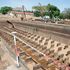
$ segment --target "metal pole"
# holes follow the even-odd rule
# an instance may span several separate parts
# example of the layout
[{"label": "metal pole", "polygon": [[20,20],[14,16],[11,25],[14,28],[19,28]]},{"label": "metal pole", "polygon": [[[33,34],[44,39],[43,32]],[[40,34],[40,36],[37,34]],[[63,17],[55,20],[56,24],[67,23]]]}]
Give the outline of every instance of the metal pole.
[{"label": "metal pole", "polygon": [[19,56],[16,56],[17,66],[18,68],[19,66]]},{"label": "metal pole", "polygon": [[17,54],[18,50],[17,52],[16,41],[16,39],[15,32],[13,32],[14,42],[15,49],[16,55],[16,59],[17,67],[19,67],[19,56]]},{"label": "metal pole", "polygon": [[14,44],[16,47],[16,39],[15,35],[13,35],[14,39]]}]

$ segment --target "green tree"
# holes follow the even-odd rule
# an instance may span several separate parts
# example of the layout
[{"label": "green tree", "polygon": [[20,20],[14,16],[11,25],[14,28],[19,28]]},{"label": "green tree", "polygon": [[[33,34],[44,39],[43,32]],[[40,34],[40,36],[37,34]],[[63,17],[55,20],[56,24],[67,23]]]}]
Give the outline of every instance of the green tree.
[{"label": "green tree", "polygon": [[60,19],[64,19],[64,14],[62,13],[60,13],[59,17]]},{"label": "green tree", "polygon": [[[36,14],[39,14],[39,16],[46,16],[46,15],[49,16],[52,19],[52,18],[57,17],[60,15],[60,10],[56,6],[49,4],[47,6],[34,6],[31,8],[34,9],[34,11],[36,11],[35,13],[35,16],[36,16]],[[38,12],[37,11],[38,11]],[[40,14],[39,13],[40,13]]]},{"label": "green tree", "polygon": [[62,12],[63,14],[63,18],[68,19],[70,19],[70,8],[66,9]]},{"label": "green tree", "polygon": [[37,18],[38,17],[40,16],[40,12],[39,11],[35,11],[34,14]]},{"label": "green tree", "polygon": [[70,19],[70,8],[66,9],[62,12],[60,13],[59,18],[62,19]]},{"label": "green tree", "polygon": [[34,11],[34,15],[38,17],[39,16],[43,17],[45,14],[46,10],[46,6],[33,6],[32,8]]},{"label": "green tree", "polygon": [[58,17],[60,15],[60,11],[56,6],[49,4],[48,4],[46,8],[47,8],[47,12],[49,16],[51,19],[55,17]]},{"label": "green tree", "polygon": [[8,12],[12,10],[12,8],[11,7],[3,6],[5,7],[1,7],[0,12],[3,14],[7,14]]}]

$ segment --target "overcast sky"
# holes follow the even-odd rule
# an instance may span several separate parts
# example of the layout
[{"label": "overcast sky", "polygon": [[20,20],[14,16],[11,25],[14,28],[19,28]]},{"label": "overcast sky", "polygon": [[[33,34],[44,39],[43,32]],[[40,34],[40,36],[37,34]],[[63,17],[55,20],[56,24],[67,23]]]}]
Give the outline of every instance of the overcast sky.
[{"label": "overcast sky", "polygon": [[63,8],[70,8],[70,0],[0,0],[0,7],[5,6],[18,7],[22,6],[23,5],[29,10],[33,9],[32,8],[32,6],[35,6],[39,4],[37,3],[41,3],[43,5],[47,5],[48,3],[52,4],[56,6],[62,11],[65,9]]}]

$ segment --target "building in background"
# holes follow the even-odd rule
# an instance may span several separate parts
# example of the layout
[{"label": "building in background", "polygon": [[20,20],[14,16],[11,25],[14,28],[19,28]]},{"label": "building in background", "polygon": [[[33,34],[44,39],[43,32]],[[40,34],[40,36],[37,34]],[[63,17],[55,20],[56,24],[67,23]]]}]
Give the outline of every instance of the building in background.
[{"label": "building in background", "polygon": [[23,16],[23,19],[28,19],[26,20],[31,19],[35,16],[34,15],[32,11],[26,11],[28,10],[24,11],[23,12],[23,8],[19,7],[15,7],[17,8],[12,8],[14,9],[10,12],[8,14],[12,17],[22,18]]}]

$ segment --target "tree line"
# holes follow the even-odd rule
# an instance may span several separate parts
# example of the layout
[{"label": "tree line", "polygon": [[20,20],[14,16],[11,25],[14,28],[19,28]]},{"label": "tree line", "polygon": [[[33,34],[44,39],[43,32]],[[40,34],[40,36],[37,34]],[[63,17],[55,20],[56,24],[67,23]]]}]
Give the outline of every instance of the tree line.
[{"label": "tree line", "polygon": [[6,14],[10,11],[12,11],[12,7],[5,6],[0,8],[0,13],[5,14]]},{"label": "tree line", "polygon": [[[70,8],[65,9],[62,13],[59,8],[53,5],[49,4],[48,5],[42,6],[34,6],[32,7],[34,14],[34,16],[39,17],[49,16],[51,20],[52,19],[55,18],[66,19],[70,19]],[[5,14],[7,14],[10,10],[11,12],[13,8],[11,7],[5,6],[0,8],[0,13]],[[32,12],[32,11],[31,10],[31,12]]]},{"label": "tree line", "polygon": [[40,17],[41,15],[41,17],[45,16],[49,16],[51,20],[52,19],[55,18],[66,19],[70,19],[70,8],[66,9],[62,12],[61,12],[59,8],[53,5],[49,4],[45,6],[33,6],[32,9],[34,10],[34,14],[36,17]]}]

